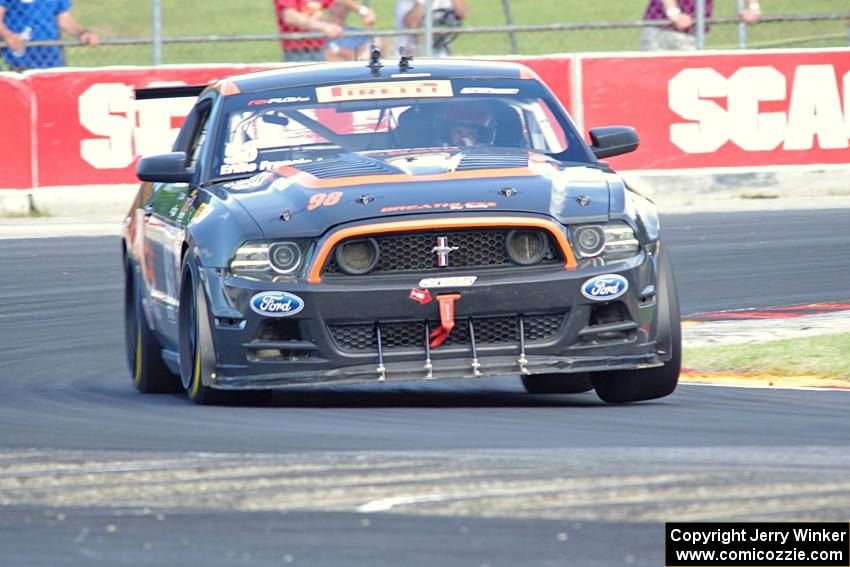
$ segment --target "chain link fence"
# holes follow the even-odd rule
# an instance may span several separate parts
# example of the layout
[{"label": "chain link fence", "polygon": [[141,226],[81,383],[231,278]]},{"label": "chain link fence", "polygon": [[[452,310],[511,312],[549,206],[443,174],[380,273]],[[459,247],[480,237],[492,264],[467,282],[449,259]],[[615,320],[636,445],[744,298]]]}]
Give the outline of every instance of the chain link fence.
[{"label": "chain link fence", "polygon": [[[7,47],[2,48],[5,69],[64,65],[77,66],[225,63],[264,63],[284,60],[272,0],[76,0],[69,11],[81,25],[96,32],[101,39],[98,47],[81,46],[78,40],[65,33],[59,41],[60,16],[44,9],[53,3],[36,0],[4,0],[6,28],[30,38],[22,60]],[[645,0],[608,0],[599,3],[576,0],[467,0],[471,13],[461,28],[434,28],[435,34],[450,33],[453,39],[449,47],[453,55],[535,55],[539,54],[638,50],[640,29],[648,24],[642,20]],[[847,4],[838,0],[762,0],[762,20],[754,26],[739,26],[737,0],[716,0],[705,43],[706,49],[828,47],[849,45]],[[392,47],[398,34],[394,12],[395,0],[366,0],[379,16],[374,29],[385,45],[384,54],[396,53]],[[26,16],[11,17],[15,5],[27,9]],[[361,27],[358,15],[350,13],[347,23]],[[57,0],[60,7],[70,5],[70,0]]]}]

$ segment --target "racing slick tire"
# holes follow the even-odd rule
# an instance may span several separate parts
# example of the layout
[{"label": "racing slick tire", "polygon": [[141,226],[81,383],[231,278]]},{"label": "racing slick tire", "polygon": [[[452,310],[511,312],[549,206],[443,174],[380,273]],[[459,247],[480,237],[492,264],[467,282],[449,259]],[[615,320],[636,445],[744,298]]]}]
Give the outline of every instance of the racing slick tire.
[{"label": "racing slick tire", "polygon": [[658,337],[657,344],[664,347],[664,351],[670,358],[660,367],[626,371],[595,372],[590,374],[593,385],[599,397],[604,401],[610,403],[626,403],[660,398],[671,394],[677,386],[681,365],[681,326],[679,305],[676,284],[671,262],[665,250],[659,255],[658,316]]},{"label": "racing slick tire", "polygon": [[258,404],[268,402],[271,397],[271,391],[265,390],[238,392],[218,390],[205,385],[202,376],[209,376],[214,371],[216,358],[209,315],[204,287],[192,254],[187,252],[184,257],[182,270],[179,315],[178,313],[179,339],[180,380],[189,400],[200,405],[243,403]]},{"label": "racing slick tire", "polygon": [[586,392],[594,388],[588,373],[575,373],[571,374],[561,373],[547,373],[541,374],[522,376],[522,383],[526,392],[532,394],[574,394]]},{"label": "racing slick tire", "polygon": [[144,393],[174,393],[180,391],[180,381],[167,367],[162,358],[162,347],[157,339],[146,323],[141,298],[141,290],[135,270],[130,261],[125,259],[125,335],[128,364],[133,383],[137,390]]}]

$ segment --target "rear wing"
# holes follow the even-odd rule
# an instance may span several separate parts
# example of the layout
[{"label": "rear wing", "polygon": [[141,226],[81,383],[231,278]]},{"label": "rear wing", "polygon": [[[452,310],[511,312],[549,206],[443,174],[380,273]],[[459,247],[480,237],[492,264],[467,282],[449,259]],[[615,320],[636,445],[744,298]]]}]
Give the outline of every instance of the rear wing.
[{"label": "rear wing", "polygon": [[200,95],[206,89],[211,85],[209,84],[203,84],[199,85],[185,85],[139,88],[134,90],[136,100],[160,99],[165,98],[194,98]]}]

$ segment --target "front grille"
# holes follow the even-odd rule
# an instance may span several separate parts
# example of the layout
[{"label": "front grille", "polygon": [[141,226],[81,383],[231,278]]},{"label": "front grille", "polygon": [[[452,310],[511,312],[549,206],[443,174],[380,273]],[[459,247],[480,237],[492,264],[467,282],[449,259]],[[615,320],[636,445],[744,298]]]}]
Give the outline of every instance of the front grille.
[{"label": "front grille", "polygon": [[[518,316],[514,315],[509,316],[485,317],[473,319],[476,345],[487,344],[519,344]],[[382,346],[384,350],[424,349],[425,322],[421,321],[381,322]],[[337,346],[344,352],[376,351],[377,343],[374,323],[356,323],[354,324],[335,324],[329,325],[330,334]],[[565,318],[565,313],[524,315],[524,334],[527,343],[544,342],[556,338],[559,334]],[[468,324],[468,319],[458,319],[451,333],[440,348],[455,346],[470,346]],[[430,329],[439,328],[439,322],[435,320],[429,322]]]},{"label": "front grille", "polygon": [[[369,274],[427,271],[495,267],[516,266],[508,256],[505,244],[506,238],[511,229],[498,228],[492,229],[461,230],[446,232],[441,231],[380,235],[374,237],[378,244],[380,255],[377,265]],[[547,231],[542,231],[548,244],[546,253],[540,263],[545,264],[556,264],[562,262],[562,256],[552,236]],[[448,245],[459,248],[448,253],[448,267],[438,267],[438,256],[433,250],[436,245],[438,236],[448,237]],[[344,274],[332,253],[324,270],[324,274]]]}]

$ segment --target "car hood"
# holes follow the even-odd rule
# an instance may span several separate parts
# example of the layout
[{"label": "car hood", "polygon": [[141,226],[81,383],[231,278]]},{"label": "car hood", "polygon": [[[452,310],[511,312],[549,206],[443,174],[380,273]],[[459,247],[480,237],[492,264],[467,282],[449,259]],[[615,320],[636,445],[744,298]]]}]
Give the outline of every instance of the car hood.
[{"label": "car hood", "polygon": [[272,172],[263,173],[248,179],[223,184],[222,188],[251,215],[267,238],[317,236],[339,224],[364,220],[421,214],[493,214],[518,213],[547,215],[565,224],[572,222],[600,222],[608,219],[610,207],[609,187],[606,172],[589,164],[564,164],[542,154],[516,149],[487,148],[439,149],[351,153],[313,161],[294,161],[280,165]]}]

